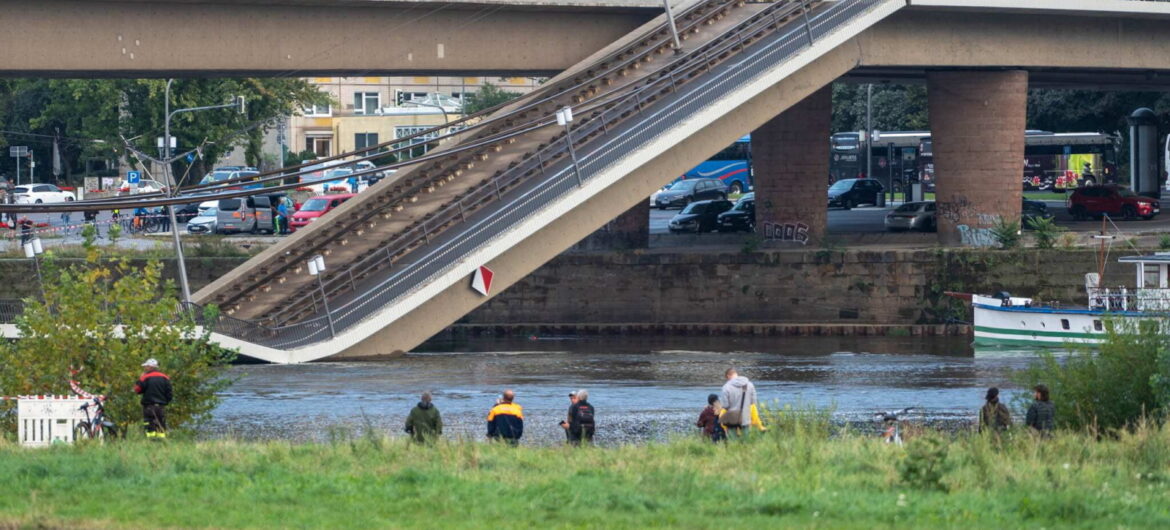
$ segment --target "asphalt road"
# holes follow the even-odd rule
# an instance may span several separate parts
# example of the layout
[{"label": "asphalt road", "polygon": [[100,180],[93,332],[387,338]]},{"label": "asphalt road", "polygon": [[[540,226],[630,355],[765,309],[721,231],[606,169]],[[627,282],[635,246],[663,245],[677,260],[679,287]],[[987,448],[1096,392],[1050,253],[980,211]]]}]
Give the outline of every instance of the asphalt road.
[{"label": "asphalt road", "polygon": [[[877,233],[885,232],[884,216],[897,205],[893,205],[882,208],[876,207],[863,207],[847,210],[832,208],[828,210],[828,231],[832,234]],[[1074,221],[1068,212],[1063,201],[1046,201],[1050,212],[1054,214],[1057,224],[1076,232],[1095,232],[1101,230],[1101,221]],[[1133,221],[1113,220],[1120,232],[1142,232],[1163,230],[1170,231],[1170,216],[1164,213],[1149,221],[1137,220]],[[670,219],[679,213],[679,209],[663,210],[651,209],[649,225],[651,234],[669,234],[667,226]],[[1116,231],[1110,226],[1108,231]]]}]

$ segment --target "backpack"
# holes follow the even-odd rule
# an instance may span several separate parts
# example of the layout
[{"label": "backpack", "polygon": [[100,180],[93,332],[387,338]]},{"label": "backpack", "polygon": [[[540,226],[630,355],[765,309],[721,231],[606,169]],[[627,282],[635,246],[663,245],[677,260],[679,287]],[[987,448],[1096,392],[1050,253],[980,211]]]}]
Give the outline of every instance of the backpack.
[{"label": "backpack", "polygon": [[582,404],[576,408],[576,421],[582,425],[594,425],[594,411],[591,405],[587,404]]}]

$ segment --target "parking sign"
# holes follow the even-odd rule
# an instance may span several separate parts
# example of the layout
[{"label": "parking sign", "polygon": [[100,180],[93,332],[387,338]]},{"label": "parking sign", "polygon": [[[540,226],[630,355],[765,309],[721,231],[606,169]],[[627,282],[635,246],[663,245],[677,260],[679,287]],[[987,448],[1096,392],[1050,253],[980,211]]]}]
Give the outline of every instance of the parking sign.
[{"label": "parking sign", "polygon": [[127,180],[129,184],[136,184],[140,183],[141,177],[141,171],[128,171],[127,176]]}]

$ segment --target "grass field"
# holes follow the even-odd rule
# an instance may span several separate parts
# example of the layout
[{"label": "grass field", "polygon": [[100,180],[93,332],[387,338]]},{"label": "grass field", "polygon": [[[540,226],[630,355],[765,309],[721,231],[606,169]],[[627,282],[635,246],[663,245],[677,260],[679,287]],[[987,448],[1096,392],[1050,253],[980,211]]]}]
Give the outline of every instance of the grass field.
[{"label": "grass field", "polygon": [[1042,441],[1024,433],[999,441],[972,435],[926,435],[910,441],[904,449],[849,433],[831,438],[817,429],[776,429],[753,441],[716,446],[699,440],[608,449],[512,448],[474,442],[450,442],[427,448],[373,435],[325,444],[243,443],[230,441],[149,443],[138,442],[28,450],[3,441],[0,452],[0,527],[142,528],[153,527],[270,527],[293,528],[486,527],[494,528],[599,527],[775,528],[779,527],[874,528],[1065,528],[1170,528],[1170,429],[1148,429],[1099,442],[1086,435],[1064,434]]}]

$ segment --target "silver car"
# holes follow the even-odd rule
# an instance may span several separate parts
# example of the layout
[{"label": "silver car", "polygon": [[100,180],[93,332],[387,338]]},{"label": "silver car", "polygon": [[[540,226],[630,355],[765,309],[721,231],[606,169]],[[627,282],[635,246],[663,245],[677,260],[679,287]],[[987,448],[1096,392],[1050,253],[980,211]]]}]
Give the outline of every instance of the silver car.
[{"label": "silver car", "polygon": [[936,227],[936,206],[934,201],[904,203],[885,216],[885,226],[887,230],[892,231],[917,230],[926,231],[934,231]]}]

